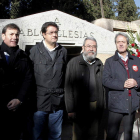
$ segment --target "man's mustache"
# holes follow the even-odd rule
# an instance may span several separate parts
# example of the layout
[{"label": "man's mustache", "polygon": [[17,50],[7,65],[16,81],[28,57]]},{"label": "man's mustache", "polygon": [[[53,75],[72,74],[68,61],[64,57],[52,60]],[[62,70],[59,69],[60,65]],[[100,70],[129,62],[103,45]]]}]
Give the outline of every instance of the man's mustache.
[{"label": "man's mustache", "polygon": [[94,51],[90,51],[88,52],[87,53],[87,54],[92,53],[96,54],[95,53]]}]

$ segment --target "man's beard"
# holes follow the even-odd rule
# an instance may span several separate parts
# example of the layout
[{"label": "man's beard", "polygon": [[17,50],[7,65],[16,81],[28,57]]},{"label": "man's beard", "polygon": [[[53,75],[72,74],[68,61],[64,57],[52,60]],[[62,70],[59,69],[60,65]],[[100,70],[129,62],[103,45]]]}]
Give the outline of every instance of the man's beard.
[{"label": "man's beard", "polygon": [[[97,52],[91,51],[87,52],[83,52],[83,54],[86,60],[87,61],[91,62],[96,58]],[[87,55],[90,53],[95,53],[91,55]]]}]

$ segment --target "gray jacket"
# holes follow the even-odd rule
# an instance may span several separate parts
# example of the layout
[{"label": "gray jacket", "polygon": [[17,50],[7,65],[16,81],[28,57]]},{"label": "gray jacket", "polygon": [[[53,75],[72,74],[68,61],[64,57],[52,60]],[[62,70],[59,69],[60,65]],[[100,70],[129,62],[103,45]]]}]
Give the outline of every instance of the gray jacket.
[{"label": "gray jacket", "polygon": [[63,87],[64,89],[64,77],[66,65],[66,62],[67,52],[65,48],[59,45],[59,47],[55,50],[57,51],[55,59],[54,58],[53,62],[44,45],[43,42],[41,42],[33,47],[30,51],[30,59],[32,60],[34,67],[34,72],[37,88],[37,106],[38,110],[43,111],[50,111],[58,109],[61,105],[61,103],[63,100],[64,92]]}]

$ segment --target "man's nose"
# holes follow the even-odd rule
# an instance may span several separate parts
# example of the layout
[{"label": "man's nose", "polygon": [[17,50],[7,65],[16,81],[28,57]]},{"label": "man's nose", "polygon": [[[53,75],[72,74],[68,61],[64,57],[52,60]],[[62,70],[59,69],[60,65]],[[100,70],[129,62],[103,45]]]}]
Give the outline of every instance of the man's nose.
[{"label": "man's nose", "polygon": [[13,39],[17,39],[18,38],[17,35],[13,35]]},{"label": "man's nose", "polygon": [[53,32],[52,34],[53,36],[57,36],[58,34],[58,32]]},{"label": "man's nose", "polygon": [[123,42],[120,42],[119,45],[123,45]]},{"label": "man's nose", "polygon": [[91,51],[93,51],[93,47],[91,45],[90,50]]},{"label": "man's nose", "polygon": [[16,35],[13,35],[13,39],[16,39],[17,38]]}]

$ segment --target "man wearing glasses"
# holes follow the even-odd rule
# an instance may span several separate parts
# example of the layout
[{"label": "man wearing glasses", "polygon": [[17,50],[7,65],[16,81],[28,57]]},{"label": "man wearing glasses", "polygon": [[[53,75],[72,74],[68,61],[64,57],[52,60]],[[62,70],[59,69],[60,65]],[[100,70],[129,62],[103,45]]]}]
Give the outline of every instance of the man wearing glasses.
[{"label": "man wearing glasses", "polygon": [[[41,43],[40,43],[36,45],[31,49],[30,53],[30,57],[33,63],[34,67],[34,73],[36,82],[37,90],[37,112],[34,113],[34,118],[33,139],[36,140],[42,140],[43,138],[42,134],[45,129],[47,133],[48,133],[48,140],[61,140],[62,116],[63,117],[64,95],[64,76],[66,65],[66,60],[67,52],[65,48],[58,44],[57,45],[58,36],[58,32],[59,28],[56,23],[52,22],[47,22],[42,25],[41,31],[44,39]],[[47,127],[48,130],[46,130]]]},{"label": "man wearing glasses", "polygon": [[65,89],[65,96],[66,108],[68,113],[69,119],[70,117],[73,121],[73,136],[72,140],[97,140],[98,138],[99,126],[102,115],[104,103],[104,99],[102,83],[102,75],[103,65],[101,61],[97,58],[96,59],[97,51],[97,43],[95,38],[91,37],[87,37],[84,41],[82,48],[82,54],[74,58],[68,63],[66,72]]}]

